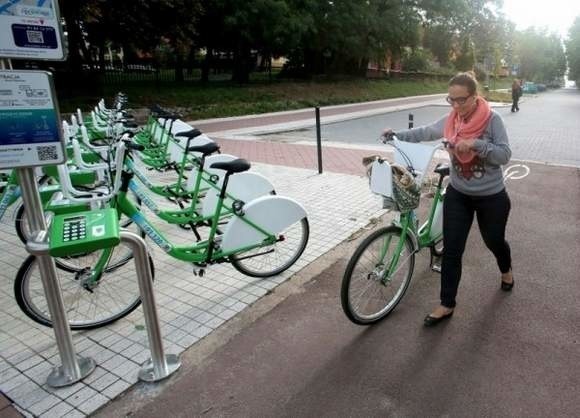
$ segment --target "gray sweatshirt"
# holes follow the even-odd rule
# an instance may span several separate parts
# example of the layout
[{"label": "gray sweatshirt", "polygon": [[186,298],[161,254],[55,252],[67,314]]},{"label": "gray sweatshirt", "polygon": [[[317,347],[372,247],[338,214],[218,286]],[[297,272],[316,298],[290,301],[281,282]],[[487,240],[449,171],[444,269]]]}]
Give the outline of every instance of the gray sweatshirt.
[{"label": "gray sweatshirt", "polygon": [[[465,194],[475,196],[485,196],[497,193],[504,189],[503,173],[501,167],[507,163],[511,156],[507,133],[501,116],[492,109],[492,116],[481,138],[475,140],[475,149],[477,156],[469,167],[463,166],[453,157],[450,169],[450,181],[453,188]],[[397,137],[403,141],[412,142],[431,141],[443,138],[444,134],[444,128],[447,117],[446,116],[432,124],[408,130],[396,132]]]}]

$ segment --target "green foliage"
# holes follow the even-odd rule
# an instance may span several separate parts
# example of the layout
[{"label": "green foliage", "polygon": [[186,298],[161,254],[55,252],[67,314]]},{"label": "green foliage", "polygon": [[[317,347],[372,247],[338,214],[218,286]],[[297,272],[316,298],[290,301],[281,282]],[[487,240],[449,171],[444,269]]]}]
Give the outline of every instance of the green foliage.
[{"label": "green foliage", "polygon": [[457,70],[462,71],[468,71],[473,69],[475,62],[475,56],[473,46],[469,38],[465,38],[461,44],[461,48],[454,63]]},{"label": "green foliage", "polygon": [[566,45],[566,52],[568,61],[569,71],[568,78],[576,81],[577,86],[580,86],[580,15],[575,20],[569,31],[567,40]]},{"label": "green foliage", "polygon": [[[305,108],[317,106],[326,106],[392,98],[445,92],[447,88],[447,81],[415,80],[367,80],[358,79],[333,82],[290,82],[286,81],[270,83],[254,82],[244,85],[234,84],[230,82],[213,82],[205,85],[198,83],[190,83],[179,85],[168,83],[156,88],[155,83],[141,84],[129,83],[125,85],[118,85],[104,92],[105,97],[111,97],[120,89],[128,94],[133,108],[145,107],[157,103],[183,114],[186,120],[193,120],[218,117],[225,117]],[[59,99],[59,103],[63,112],[73,112],[77,107],[86,108],[100,98],[96,97],[77,97],[73,100]]]},{"label": "green foliage", "polygon": [[[548,80],[563,74],[566,65],[562,46],[557,38],[537,31],[517,34],[513,24],[498,12],[502,0],[181,0],[60,0],[69,35],[71,64],[80,70],[82,63],[93,65],[96,56],[102,65],[107,46],[122,46],[126,56],[151,56],[167,62],[168,66],[182,68],[186,62],[203,61],[202,79],[208,80],[210,69],[226,64],[233,67],[232,79],[239,83],[247,83],[260,55],[267,64],[270,57],[283,56],[290,60],[284,74],[311,78],[320,75],[364,75],[370,61],[384,67],[402,60],[405,67],[412,70],[427,70],[431,60],[436,59],[443,68],[453,64],[459,70],[469,70],[486,63],[486,71],[497,74],[502,63],[520,64],[524,77],[540,81]],[[574,58],[573,40],[569,57]],[[403,53],[410,47],[412,54]],[[196,53],[204,50],[203,57]]]},{"label": "green foliage", "polygon": [[416,48],[418,49],[411,49],[403,51],[402,60],[402,68],[404,71],[419,72],[426,71],[430,71],[432,66],[431,64],[433,57],[431,53],[427,50]]},{"label": "green foliage", "polygon": [[429,49],[442,67],[449,65],[450,54],[452,50],[454,42],[454,37],[455,37],[453,28],[446,23],[436,24],[426,27],[423,36],[423,46]]},{"label": "green foliage", "polygon": [[544,30],[533,28],[527,30],[519,33],[516,39],[516,51],[520,64],[519,76],[527,80],[546,84],[553,80],[563,77],[566,70],[566,58],[561,40],[556,34],[549,34]]}]

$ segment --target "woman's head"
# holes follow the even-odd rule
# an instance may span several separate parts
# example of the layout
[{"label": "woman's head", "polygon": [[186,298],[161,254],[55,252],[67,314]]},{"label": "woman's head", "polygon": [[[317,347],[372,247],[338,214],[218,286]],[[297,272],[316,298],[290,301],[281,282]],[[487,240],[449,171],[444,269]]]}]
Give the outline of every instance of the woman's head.
[{"label": "woman's head", "polygon": [[466,116],[472,112],[475,109],[477,101],[477,89],[478,85],[474,76],[467,72],[456,74],[449,82],[448,87],[448,93],[447,102],[458,112],[460,116]]}]

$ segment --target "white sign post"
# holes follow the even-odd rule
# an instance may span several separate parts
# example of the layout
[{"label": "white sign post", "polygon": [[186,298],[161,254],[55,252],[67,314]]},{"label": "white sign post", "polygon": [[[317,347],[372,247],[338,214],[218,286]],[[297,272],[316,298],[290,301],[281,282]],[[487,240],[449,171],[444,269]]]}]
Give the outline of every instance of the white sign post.
[{"label": "white sign post", "polygon": [[66,50],[63,46],[63,36],[57,0],[0,0],[0,47],[0,57],[26,59],[60,61],[66,59]]}]

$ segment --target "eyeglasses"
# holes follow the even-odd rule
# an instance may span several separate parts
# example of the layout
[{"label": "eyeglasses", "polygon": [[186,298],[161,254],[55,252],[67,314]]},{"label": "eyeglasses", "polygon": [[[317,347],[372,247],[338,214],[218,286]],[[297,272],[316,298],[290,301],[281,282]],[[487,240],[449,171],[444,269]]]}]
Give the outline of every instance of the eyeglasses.
[{"label": "eyeglasses", "polygon": [[461,97],[453,98],[449,96],[446,97],[446,101],[450,104],[452,105],[455,103],[457,103],[459,105],[464,105],[471,96],[472,98],[472,95],[470,95],[466,97]]}]

